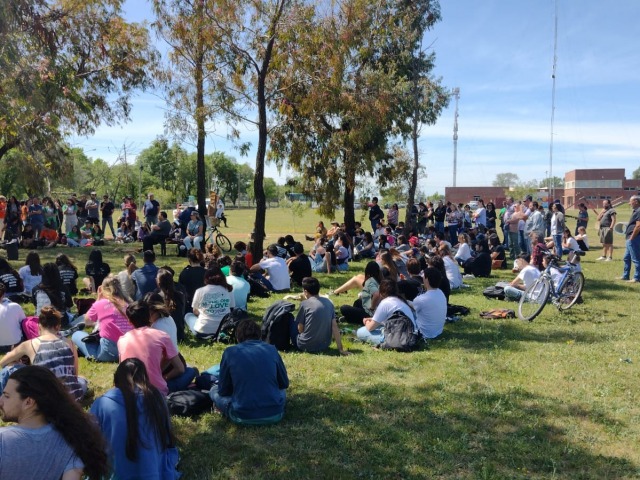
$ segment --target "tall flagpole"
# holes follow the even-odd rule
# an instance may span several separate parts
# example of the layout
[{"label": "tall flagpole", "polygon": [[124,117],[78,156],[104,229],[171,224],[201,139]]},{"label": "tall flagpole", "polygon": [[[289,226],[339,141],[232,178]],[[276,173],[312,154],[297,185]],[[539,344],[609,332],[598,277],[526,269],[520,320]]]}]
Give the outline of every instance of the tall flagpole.
[{"label": "tall flagpole", "polygon": [[550,139],[549,164],[549,184],[550,189],[549,191],[550,199],[555,200],[553,176],[553,154],[554,132],[555,108],[556,73],[557,61],[557,0],[554,1],[555,8],[554,23],[554,49],[552,75],[552,93],[551,116],[551,122],[550,126],[551,130]]}]

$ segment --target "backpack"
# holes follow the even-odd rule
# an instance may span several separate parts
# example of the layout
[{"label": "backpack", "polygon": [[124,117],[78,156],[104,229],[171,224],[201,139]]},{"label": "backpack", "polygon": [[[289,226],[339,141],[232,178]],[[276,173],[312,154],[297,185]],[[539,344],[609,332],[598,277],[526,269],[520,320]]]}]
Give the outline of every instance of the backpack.
[{"label": "backpack", "polygon": [[408,317],[402,311],[398,310],[389,317],[384,324],[384,341],[380,344],[380,348],[406,352],[413,350],[417,345],[420,335],[413,321]]},{"label": "backpack", "polygon": [[505,298],[504,288],[499,286],[489,286],[483,291],[483,295],[488,298],[493,298],[501,300],[504,300]]},{"label": "backpack", "polygon": [[235,308],[231,312],[224,316],[219,325],[215,337],[216,341],[227,343],[237,343],[235,332],[238,324],[244,319],[249,318],[247,312],[239,308]]},{"label": "backpack", "polygon": [[480,312],[480,318],[493,319],[500,319],[515,318],[515,311],[508,309],[492,309],[492,310]]},{"label": "backpack", "polygon": [[211,410],[213,406],[213,402],[210,397],[209,394],[198,390],[186,390],[172,393],[167,396],[167,405],[169,410],[172,415],[187,416],[194,416]]},{"label": "backpack", "polygon": [[250,292],[249,296],[252,297],[267,298],[270,296],[270,292],[268,288],[261,282],[251,277],[246,278],[250,286]]},{"label": "backpack", "polygon": [[447,317],[451,317],[459,315],[463,315],[461,316],[467,315],[470,313],[470,309],[468,307],[459,305],[457,305],[451,304],[447,306]]},{"label": "backpack", "polygon": [[283,300],[279,300],[266,309],[261,329],[262,334],[261,336],[263,341],[275,346],[278,351],[285,351],[291,349],[290,325],[294,318],[292,313],[295,309],[295,305],[289,302]]}]

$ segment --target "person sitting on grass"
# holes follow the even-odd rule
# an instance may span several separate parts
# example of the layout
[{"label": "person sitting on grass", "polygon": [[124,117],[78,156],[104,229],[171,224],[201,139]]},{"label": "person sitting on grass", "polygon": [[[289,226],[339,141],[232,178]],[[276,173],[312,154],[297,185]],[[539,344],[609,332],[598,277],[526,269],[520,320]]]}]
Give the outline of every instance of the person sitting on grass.
[{"label": "person sitting on grass", "polygon": [[384,341],[384,324],[395,312],[400,311],[406,315],[411,320],[415,321],[415,315],[413,310],[406,301],[400,295],[396,281],[391,279],[384,279],[380,284],[379,293],[381,300],[376,309],[372,317],[363,318],[363,326],[358,329],[356,333],[358,339],[372,344],[377,346]]},{"label": "person sitting on grass", "polygon": [[88,261],[85,267],[85,273],[88,275],[83,280],[85,287],[92,293],[96,293],[98,288],[102,283],[103,281],[111,272],[109,264],[104,262],[101,250],[96,248],[90,252]]},{"label": "person sitting on grass", "polygon": [[519,272],[517,276],[504,290],[506,300],[511,300],[518,301],[522,296],[525,290],[531,286],[540,275],[540,271],[534,266],[530,264],[530,256],[527,254],[522,254],[516,259],[515,264]]},{"label": "person sitting on grass", "polygon": [[171,392],[185,390],[197,374],[194,368],[186,368],[169,336],[163,331],[151,328],[150,321],[150,308],[144,301],[138,301],[129,305],[126,310],[126,316],[134,328],[120,337],[117,343],[120,362],[132,358],[138,358],[145,364],[151,383],[165,395]]},{"label": "person sitting on grass", "polygon": [[301,351],[310,352],[319,352],[328,349],[332,339],[335,339],[338,350],[341,355],[349,355],[347,351],[343,349],[340,333],[336,320],[334,306],[330,300],[319,296],[320,284],[316,278],[310,277],[305,277],[302,282],[304,300],[302,301],[296,318],[290,322],[292,344]]},{"label": "person sitting on grass", "polygon": [[7,426],[0,428],[0,443],[2,450],[0,457],[0,477],[14,480],[51,479],[76,480],[82,478],[96,479],[107,478],[108,462],[106,444],[98,427],[80,405],[73,401],[63,385],[49,369],[38,366],[26,366],[10,374],[4,394],[0,398],[0,410],[3,422],[16,422],[17,426]]},{"label": "person sitting on grass", "polygon": [[416,313],[416,323],[423,338],[431,339],[439,336],[443,330],[447,315],[447,300],[444,294],[440,289],[441,275],[439,271],[434,268],[428,268],[424,270],[424,286],[426,291],[415,298],[413,303]]},{"label": "person sitting on grass", "polygon": [[150,381],[144,364],[138,358],[131,358],[122,362],[117,368],[114,375],[114,387],[95,400],[91,407],[90,411],[96,418],[104,436],[110,444],[112,477],[121,479],[152,478],[171,480],[177,479],[181,476],[177,471],[178,455],[169,412],[163,395]]},{"label": "person sitting on grass", "polygon": [[226,348],[222,355],[217,386],[213,387],[209,393],[217,409],[234,423],[252,425],[261,425],[277,423],[283,418],[286,400],[286,389],[290,386],[286,368],[278,352],[274,346],[261,341],[261,329],[252,319],[244,319],[237,326],[236,335],[239,344]]},{"label": "person sitting on grass", "polygon": [[[250,270],[254,278],[262,282],[270,290],[276,292],[287,292],[290,288],[290,279],[288,269],[284,259],[278,256],[278,249],[277,245],[273,244],[267,248],[266,255],[259,263],[253,265]],[[260,272],[267,271],[266,276]]]},{"label": "person sitting on grass", "polygon": [[304,252],[304,248],[302,244],[298,242],[293,247],[293,252],[295,256],[286,261],[290,274],[292,282],[298,286],[301,286],[304,278],[312,276],[312,267],[308,256]]},{"label": "person sitting on grass", "polygon": [[58,244],[59,238],[57,231],[47,222],[43,227],[40,236],[40,244],[45,248],[53,248]]}]

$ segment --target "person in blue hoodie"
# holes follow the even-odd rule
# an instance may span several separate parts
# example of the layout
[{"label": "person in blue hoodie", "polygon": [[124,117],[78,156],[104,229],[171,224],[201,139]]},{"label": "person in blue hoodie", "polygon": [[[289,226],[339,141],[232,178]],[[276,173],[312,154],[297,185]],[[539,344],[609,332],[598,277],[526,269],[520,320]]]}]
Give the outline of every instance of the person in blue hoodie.
[{"label": "person in blue hoodie", "polygon": [[112,477],[121,480],[131,479],[166,480],[178,479],[181,475],[176,468],[179,459],[169,413],[165,399],[161,392],[150,383],[144,363],[136,358],[130,358],[119,364],[114,375],[114,387],[96,400],[89,410],[97,419],[103,434],[110,446],[111,462],[113,473]]},{"label": "person in blue hoodie", "polygon": [[245,319],[240,322],[235,330],[238,344],[227,348],[222,355],[217,387],[211,389],[210,396],[218,409],[234,423],[256,425],[276,423],[281,420],[284,414],[286,399],[285,389],[290,385],[285,365],[275,347],[260,340],[261,336],[261,329],[253,320]]}]

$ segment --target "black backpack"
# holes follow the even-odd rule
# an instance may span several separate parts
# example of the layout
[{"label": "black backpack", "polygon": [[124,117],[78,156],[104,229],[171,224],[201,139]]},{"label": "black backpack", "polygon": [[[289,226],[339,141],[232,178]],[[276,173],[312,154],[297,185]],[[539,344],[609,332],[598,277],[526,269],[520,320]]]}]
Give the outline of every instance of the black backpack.
[{"label": "black backpack", "polygon": [[486,288],[485,288],[483,292],[484,296],[491,299],[495,299],[504,300],[505,298],[504,288],[499,286],[490,286]]},{"label": "black backpack", "polygon": [[213,403],[208,393],[197,390],[186,390],[172,393],[167,396],[167,405],[171,414],[173,415],[186,416],[194,416],[211,410],[213,406]]},{"label": "black backpack", "polygon": [[417,346],[420,335],[413,321],[408,317],[402,311],[398,310],[389,317],[384,324],[384,341],[380,344],[380,348],[406,352],[413,350]]},{"label": "black backpack", "polygon": [[295,309],[295,305],[289,302],[283,300],[279,300],[266,309],[261,329],[262,336],[262,340],[270,344],[275,346],[278,351],[286,351],[291,348],[290,323],[295,319],[292,313]]},{"label": "black backpack", "polygon": [[219,325],[215,338],[218,342],[231,343],[237,343],[235,332],[237,327],[241,320],[249,318],[247,312],[239,308],[235,308],[228,314],[224,316]]}]

